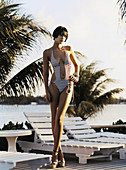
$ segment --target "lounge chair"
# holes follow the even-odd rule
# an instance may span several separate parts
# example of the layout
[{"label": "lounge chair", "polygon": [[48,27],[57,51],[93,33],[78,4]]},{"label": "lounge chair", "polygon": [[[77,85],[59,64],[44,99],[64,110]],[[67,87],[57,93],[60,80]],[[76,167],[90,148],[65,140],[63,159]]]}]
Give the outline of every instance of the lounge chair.
[{"label": "lounge chair", "polygon": [[[14,152],[10,152],[0,151],[0,170],[9,170],[15,167],[17,168],[16,166],[20,163],[27,164],[31,167],[32,170],[36,170],[41,167],[40,166],[41,164],[41,166],[46,164],[50,162],[50,157],[51,159],[50,155],[37,154],[33,153],[26,153]],[[20,168],[22,169],[21,166]]]},{"label": "lounge chair", "polygon": [[[64,154],[65,153],[75,154],[79,159],[79,163],[84,164],[88,163],[87,162],[87,159],[100,158],[106,157],[112,160],[112,153],[117,151],[124,146],[121,144],[102,143],[93,142],[79,141],[71,139],[72,140],[68,139],[68,138],[66,134],[63,134],[62,136],[61,143]],[[35,135],[34,142],[18,141],[18,143],[23,150],[29,152],[27,151],[33,150],[37,150],[48,151],[52,152],[53,148],[53,137],[51,127],[51,118],[50,113],[25,113],[25,115],[27,119],[33,128],[35,132]],[[92,156],[94,153],[95,152],[99,151],[102,155],[98,156]],[[64,118],[66,123],[68,119],[68,118]]]},{"label": "lounge chair", "polygon": [[92,127],[85,122],[87,121],[83,121],[80,117],[73,117],[71,118],[67,118],[67,119],[64,123],[64,129],[66,132],[69,138],[71,138],[75,139],[79,141],[98,142],[107,143],[122,144],[126,144],[126,135],[122,134],[107,132],[95,132],[95,130],[90,128]]}]

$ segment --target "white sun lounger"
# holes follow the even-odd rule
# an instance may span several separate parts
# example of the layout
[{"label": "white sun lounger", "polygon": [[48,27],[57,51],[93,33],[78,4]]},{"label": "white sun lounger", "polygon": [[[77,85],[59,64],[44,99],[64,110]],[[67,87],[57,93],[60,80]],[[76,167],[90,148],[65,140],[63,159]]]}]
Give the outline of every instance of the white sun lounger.
[{"label": "white sun lounger", "polygon": [[31,168],[33,170],[37,170],[38,168],[46,163],[49,163],[51,158],[50,155],[37,154],[29,153],[11,152],[10,152],[0,151],[0,170],[9,170],[17,166],[18,163],[28,164]]},{"label": "white sun lounger", "polygon": [[92,127],[85,122],[87,121],[83,121],[80,117],[71,117],[73,118],[68,118],[65,120],[64,121],[64,129],[69,137],[70,138],[71,138],[81,141],[98,142],[107,143],[122,144],[126,144],[126,135],[122,134],[107,132],[98,132],[98,133],[93,129],[90,128]]},{"label": "white sun lounger", "polygon": [[[79,156],[79,163],[85,164],[87,163],[87,159],[104,157],[108,157],[111,161],[112,159],[112,153],[117,151],[124,146],[121,144],[102,143],[94,142],[79,141],[71,139],[71,141],[64,133],[62,136],[61,142],[62,148],[65,154],[66,153],[75,154],[78,158]],[[25,113],[25,115],[27,119],[33,128],[35,132],[35,135],[34,142],[32,142],[18,141],[19,145],[21,146],[23,150],[28,151],[33,149],[35,150],[39,150],[48,151],[52,152],[53,148],[53,137],[51,127],[51,118],[50,113]],[[94,157],[91,155],[93,155],[95,151],[100,151],[100,152],[102,155]],[[66,120],[69,118],[63,118]]]}]

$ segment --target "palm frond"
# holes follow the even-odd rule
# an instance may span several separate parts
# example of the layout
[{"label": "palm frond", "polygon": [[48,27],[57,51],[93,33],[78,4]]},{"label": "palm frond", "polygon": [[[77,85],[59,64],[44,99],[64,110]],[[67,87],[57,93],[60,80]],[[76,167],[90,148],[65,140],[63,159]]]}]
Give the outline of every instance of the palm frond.
[{"label": "palm frond", "polygon": [[0,4],[0,8],[5,6],[6,5],[10,4],[11,0],[8,0],[4,1],[6,0],[1,0]]},{"label": "palm frond", "polygon": [[89,117],[93,115],[96,110],[96,108],[94,104],[90,101],[81,101],[81,102],[78,107],[78,115],[84,120],[85,120]]},{"label": "palm frond", "polygon": [[47,36],[45,35],[51,36],[50,32],[44,27],[38,25],[33,21],[32,16],[28,15],[29,16],[24,15],[20,16],[18,13],[18,12],[20,5],[21,4],[16,4],[8,5],[4,2],[6,1],[1,1],[0,6],[0,86],[3,86],[7,79],[7,77],[9,73],[13,67],[16,59],[19,58],[21,58],[22,52],[27,52],[27,51],[32,49],[33,46],[36,41],[37,37],[38,37],[41,35]]},{"label": "palm frond", "polygon": [[[126,24],[126,1],[124,0],[118,0],[117,3],[119,6],[120,11],[119,16],[119,20],[124,21]],[[126,38],[124,43],[126,44]],[[121,18],[121,19],[120,20],[120,18]]]},{"label": "palm frond", "polygon": [[[93,71],[95,68],[97,64],[97,62],[93,62],[91,63],[85,67],[85,70],[89,71]],[[84,69],[84,66],[82,64],[82,69]]]},{"label": "palm frond", "polygon": [[77,113],[78,113],[77,111],[77,107],[75,106],[69,106],[66,113],[67,113],[67,114],[70,118],[72,116],[77,117]]},{"label": "palm frond", "polygon": [[1,87],[0,92],[1,95],[5,95],[10,96],[14,95],[16,96],[23,95],[27,95],[35,92],[36,87],[38,84],[43,82],[43,72],[42,65],[43,63],[42,58],[40,58],[23,69],[12,78],[5,84]]},{"label": "palm frond", "polygon": [[[80,69],[80,73],[79,80],[76,84],[76,85],[74,89],[74,104],[76,108],[81,108],[79,112],[75,113],[73,114],[79,115],[85,119],[96,114],[96,111],[104,108],[104,105],[108,104],[109,102],[112,98],[114,94],[117,94],[124,90],[121,88],[116,88],[112,90],[107,91],[108,84],[111,83],[115,82],[116,81],[110,78],[107,78],[106,69],[103,69],[99,70],[94,66],[96,66],[96,62],[94,62],[84,67],[84,65],[81,65]],[[91,104],[94,105],[94,107],[91,107]],[[80,106],[81,104],[82,106],[82,107]]]},{"label": "palm frond", "polygon": [[94,89],[92,90],[91,95],[93,96],[97,96],[98,97],[103,91],[104,90],[107,88],[107,84],[109,83],[113,83],[116,81],[114,79],[106,78],[105,80],[101,81],[97,84],[96,85]]},{"label": "palm frond", "polygon": [[118,0],[117,3],[118,5],[119,3],[119,7],[121,12],[121,19],[125,19],[124,18],[126,15],[126,1],[124,0]]},{"label": "palm frond", "polygon": [[115,88],[117,89],[113,89],[103,94],[97,98],[94,102],[95,105],[97,105],[98,110],[103,109],[103,108],[106,103],[107,105],[110,98],[111,100],[111,97],[115,94],[117,94],[123,91],[123,89],[121,88]]},{"label": "palm frond", "polygon": [[8,55],[10,57],[12,64],[13,62],[15,57],[17,57],[17,55],[22,53],[22,50],[27,50],[27,48],[31,48],[33,44],[34,41],[35,43],[35,38],[40,35],[37,33],[41,33],[44,35],[50,35],[50,33],[43,27],[37,26],[32,20],[31,16],[27,16],[23,15],[24,16],[19,16],[17,13],[17,7],[21,4],[13,4],[15,5],[11,5],[0,8],[0,31],[1,43],[2,51],[4,50]]},{"label": "palm frond", "polygon": [[106,75],[104,68],[103,70],[99,70],[93,73],[92,74],[88,82],[89,86],[93,88],[94,88],[94,84],[95,86],[99,80],[100,79]]},{"label": "palm frond", "polygon": [[77,51],[74,51],[75,54],[78,60],[81,60],[83,58],[87,59],[87,57],[81,53]]}]

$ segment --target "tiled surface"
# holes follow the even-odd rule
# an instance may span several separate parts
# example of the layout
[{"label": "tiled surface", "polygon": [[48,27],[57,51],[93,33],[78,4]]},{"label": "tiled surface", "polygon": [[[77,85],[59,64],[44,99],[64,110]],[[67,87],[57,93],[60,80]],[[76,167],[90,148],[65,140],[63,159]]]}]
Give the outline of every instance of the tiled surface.
[{"label": "tiled surface", "polygon": [[[112,160],[114,161],[100,160],[90,160],[89,159],[88,164],[85,165],[79,164],[77,160],[75,159],[70,160],[66,162],[66,164],[65,168],[55,168],[58,170],[112,170],[110,169],[115,170],[126,170],[126,160],[120,160],[115,158],[115,159]],[[12,169],[15,170],[30,170],[30,167],[28,165],[20,164],[15,168]],[[41,169],[39,170],[50,170],[50,168],[48,164],[47,166],[39,168]]]}]

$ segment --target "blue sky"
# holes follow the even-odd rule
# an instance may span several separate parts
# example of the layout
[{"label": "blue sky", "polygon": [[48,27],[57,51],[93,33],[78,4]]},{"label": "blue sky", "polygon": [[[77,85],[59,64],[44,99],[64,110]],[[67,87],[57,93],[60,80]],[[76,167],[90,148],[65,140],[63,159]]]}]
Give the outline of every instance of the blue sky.
[{"label": "blue sky", "polygon": [[[61,25],[65,26],[69,32],[69,38],[65,45],[71,45],[74,51],[79,51],[88,57],[83,63],[87,64],[94,61],[99,61],[98,68],[112,68],[107,72],[109,77],[119,80],[114,84],[109,86],[109,88],[121,87],[124,88],[126,87],[126,80],[125,76],[126,68],[125,64],[126,58],[126,46],[124,46],[124,42],[126,35],[126,24],[120,24],[119,17],[119,10],[115,0],[63,0],[65,1],[57,0],[15,0],[12,2],[22,3],[23,12],[28,14],[32,14],[38,23],[46,27],[51,33],[57,26]],[[44,49],[49,47],[52,45],[52,41],[47,42],[43,46],[43,48],[38,50],[37,53],[38,58],[41,57],[42,53]],[[121,95],[121,97],[126,97],[126,89]],[[36,55],[34,51],[30,54],[34,58]]]}]

